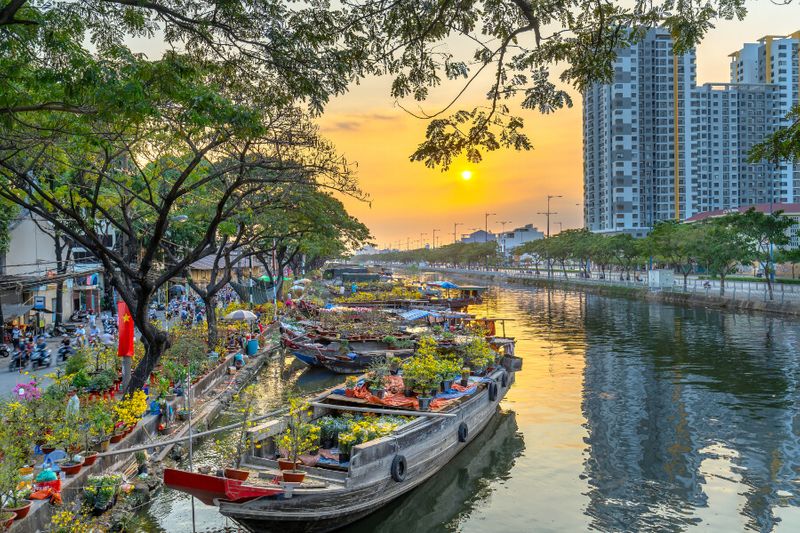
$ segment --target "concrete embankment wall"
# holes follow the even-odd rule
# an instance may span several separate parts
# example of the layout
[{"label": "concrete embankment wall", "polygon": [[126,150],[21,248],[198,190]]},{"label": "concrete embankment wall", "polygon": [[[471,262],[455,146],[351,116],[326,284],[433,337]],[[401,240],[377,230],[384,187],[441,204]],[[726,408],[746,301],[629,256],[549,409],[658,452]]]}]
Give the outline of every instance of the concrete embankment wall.
[{"label": "concrete embankment wall", "polygon": [[505,283],[509,285],[543,287],[550,287],[562,289],[579,291],[606,296],[633,298],[676,305],[699,306],[733,310],[761,312],[793,316],[800,316],[800,304],[787,302],[740,299],[736,300],[711,294],[695,293],[685,293],[669,291],[653,291],[643,287],[631,287],[593,282],[580,282],[575,280],[552,278],[554,279],[530,278],[511,276],[503,273],[475,271],[466,272],[446,269],[434,269],[438,272],[445,272],[464,277],[478,277],[500,283]]}]

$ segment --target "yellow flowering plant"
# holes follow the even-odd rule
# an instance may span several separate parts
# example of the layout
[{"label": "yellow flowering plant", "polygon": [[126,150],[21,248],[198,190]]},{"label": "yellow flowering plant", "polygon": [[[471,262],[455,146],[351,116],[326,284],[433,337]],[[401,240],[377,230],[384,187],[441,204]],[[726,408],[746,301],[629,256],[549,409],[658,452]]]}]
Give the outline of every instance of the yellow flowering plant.
[{"label": "yellow flowering plant", "polygon": [[145,393],[140,390],[136,390],[133,394],[127,395],[113,406],[114,415],[117,427],[134,426],[143,415],[147,409],[147,401]]},{"label": "yellow flowering plant", "polygon": [[309,407],[306,403],[297,398],[289,398],[289,412],[287,422],[287,428],[280,438],[278,444],[281,449],[287,450],[291,461],[296,464],[300,455],[316,450],[319,446],[320,428],[316,425],[306,421],[306,417]]}]

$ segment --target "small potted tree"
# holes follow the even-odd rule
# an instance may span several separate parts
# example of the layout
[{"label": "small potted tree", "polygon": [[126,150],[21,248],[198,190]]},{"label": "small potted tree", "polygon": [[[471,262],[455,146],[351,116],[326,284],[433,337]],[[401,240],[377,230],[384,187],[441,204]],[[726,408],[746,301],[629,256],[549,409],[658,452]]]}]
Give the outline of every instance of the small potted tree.
[{"label": "small potted tree", "polygon": [[358,385],[358,378],[355,376],[348,376],[345,381],[345,395],[349,397],[354,397],[354,392]]},{"label": "small potted tree", "polygon": [[305,476],[305,472],[297,468],[300,455],[319,449],[320,428],[304,419],[309,407],[298,398],[289,398],[289,413],[287,417],[287,428],[279,439],[279,447],[287,451],[290,464],[294,467],[290,470],[283,470],[282,475],[285,482],[301,483]]},{"label": "small potted tree", "polygon": [[22,477],[19,472],[19,468],[22,463],[18,455],[14,454],[12,450],[4,449],[5,454],[0,464],[0,496],[2,499],[2,509],[0,509],[0,513],[10,513],[14,515],[11,520],[24,518],[29,513],[32,502],[26,498],[30,494],[26,491],[20,491],[19,487]]},{"label": "small potted tree", "polygon": [[385,393],[385,381],[389,373],[389,368],[387,358],[378,356],[371,359],[369,366],[369,373],[371,385],[371,393],[383,400]]},{"label": "small potted tree", "polygon": [[232,434],[215,442],[216,448],[225,464],[230,466],[224,467],[224,477],[245,481],[249,475],[249,471],[240,469],[241,461],[248,443],[248,431],[252,423],[249,419],[257,399],[255,385],[249,385],[234,399],[238,401],[236,408],[237,420],[240,424]]}]

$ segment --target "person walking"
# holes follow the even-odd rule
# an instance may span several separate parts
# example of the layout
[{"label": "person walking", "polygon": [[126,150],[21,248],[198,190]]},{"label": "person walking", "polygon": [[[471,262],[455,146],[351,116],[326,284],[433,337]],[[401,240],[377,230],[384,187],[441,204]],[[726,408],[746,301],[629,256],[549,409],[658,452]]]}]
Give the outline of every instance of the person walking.
[{"label": "person walking", "polygon": [[19,350],[20,346],[21,331],[16,323],[15,323],[12,330],[12,344],[15,350]]}]

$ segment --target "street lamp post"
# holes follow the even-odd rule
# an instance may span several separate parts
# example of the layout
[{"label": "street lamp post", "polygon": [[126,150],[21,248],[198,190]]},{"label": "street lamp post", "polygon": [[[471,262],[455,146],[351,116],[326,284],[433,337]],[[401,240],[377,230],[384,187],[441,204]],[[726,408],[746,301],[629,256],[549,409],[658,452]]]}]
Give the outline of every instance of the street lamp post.
[{"label": "street lamp post", "polygon": [[499,224],[501,224],[501,234],[502,238],[501,245],[502,252],[505,254],[506,251],[505,242],[506,237],[505,232],[505,225],[511,222],[512,221],[498,221]]},{"label": "street lamp post", "polygon": [[561,221],[557,221],[553,223],[560,225],[559,226],[559,232],[560,234],[563,230],[563,223]]},{"label": "street lamp post", "polygon": [[553,198],[561,198],[561,195],[547,195],[547,212],[539,212],[536,214],[542,214],[546,215],[547,219],[546,228],[546,236],[549,237],[550,235],[550,215],[557,214],[559,213],[555,212],[550,212],[550,200]]},{"label": "street lamp post", "polygon": [[489,216],[496,216],[496,213],[487,213],[489,212],[485,213],[485,229],[484,227],[485,235],[485,242],[488,242],[488,220]]},{"label": "street lamp post", "polygon": [[425,244],[424,239],[423,237],[428,234],[425,232],[421,232],[420,235],[420,248],[424,248]]},{"label": "street lamp post", "polygon": [[432,232],[432,249],[435,249],[436,247],[436,232],[438,231],[442,231],[439,229],[433,229]]},{"label": "street lamp post", "polygon": [[454,245],[457,241],[457,228],[459,225],[463,225],[463,223],[454,223],[453,240]]}]

